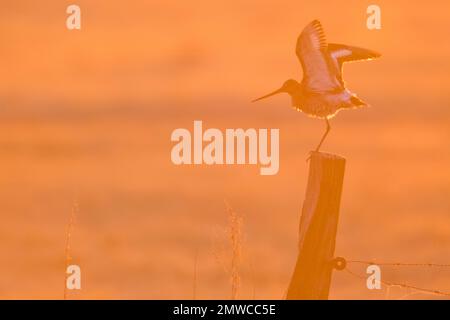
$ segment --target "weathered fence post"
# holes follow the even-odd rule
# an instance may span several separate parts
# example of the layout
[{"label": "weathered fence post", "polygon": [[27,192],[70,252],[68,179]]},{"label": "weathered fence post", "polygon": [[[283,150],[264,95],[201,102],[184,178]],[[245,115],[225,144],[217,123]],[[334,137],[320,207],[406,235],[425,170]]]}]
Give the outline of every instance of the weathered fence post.
[{"label": "weathered fence post", "polygon": [[312,152],[310,160],[310,168],[307,188],[300,223],[299,238],[299,251],[296,266],[287,293],[287,299],[291,300],[302,299],[328,299],[330,283],[332,274],[336,235],[339,215],[339,211],[345,167],[345,159],[339,156],[317,152]]}]

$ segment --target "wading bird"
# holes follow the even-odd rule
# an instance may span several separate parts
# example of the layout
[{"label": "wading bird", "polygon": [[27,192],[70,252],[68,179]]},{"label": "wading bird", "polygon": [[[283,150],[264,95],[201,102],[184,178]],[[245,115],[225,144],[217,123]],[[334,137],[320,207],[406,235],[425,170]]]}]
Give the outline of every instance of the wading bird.
[{"label": "wading bird", "polygon": [[296,48],[296,54],[299,59],[303,69],[303,79],[300,84],[295,80],[291,79],[287,80],[280,89],[257,99],[253,100],[253,102],[264,99],[279,93],[288,93],[291,97],[292,101],[292,105],[296,110],[301,111],[310,116],[325,119],[326,123],[326,130],[319,143],[315,151],[319,150],[330,130],[329,119],[333,118],[340,109],[358,108],[367,106],[367,104],[350,91],[346,89],[342,74],[342,67],[344,62],[376,59],[382,55],[374,51],[347,45],[331,43],[327,43],[321,23],[316,19],[306,26],[298,38]]}]

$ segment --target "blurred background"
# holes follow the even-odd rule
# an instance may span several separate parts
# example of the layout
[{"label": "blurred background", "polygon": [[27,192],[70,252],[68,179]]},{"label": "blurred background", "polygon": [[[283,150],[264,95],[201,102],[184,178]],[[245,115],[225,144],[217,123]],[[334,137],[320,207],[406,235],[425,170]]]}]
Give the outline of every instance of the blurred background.
[{"label": "blurred background", "polygon": [[[347,157],[347,165],[337,241],[336,255],[352,259],[383,261],[450,263],[450,59],[448,1],[355,1],[284,1],[248,0],[223,3],[201,0],[185,1],[139,0],[117,1],[75,1],[81,7],[82,31],[68,31],[66,9],[73,1],[48,0],[34,1],[17,0],[0,2],[0,222],[0,299],[62,299],[65,281],[65,242],[72,206],[78,204],[71,244],[71,257],[82,269],[82,291],[68,295],[74,299],[114,299],[231,298],[226,202],[242,217],[242,252],[238,298],[276,299],[284,296],[296,260],[299,216],[305,190],[308,166],[304,159],[323,134],[324,124],[292,110],[288,96],[281,96],[253,105],[249,101],[279,87],[288,78],[302,79],[301,67],[295,55],[295,42],[303,27],[313,19],[321,19],[329,41],[370,48],[383,54],[382,60],[345,65],[345,78],[349,87],[373,107],[338,114],[322,150]],[[192,128],[193,120],[202,120],[204,128],[280,128],[280,170],[277,176],[260,176],[258,166],[174,166],[170,160],[171,132],[177,128]],[[331,291],[332,299],[388,299],[409,298],[439,298],[396,288],[368,291],[365,282],[341,271],[334,273]],[[450,292],[450,269],[382,267],[382,279]],[[366,27],[366,8],[376,2],[382,9],[382,30],[370,32]],[[350,266],[354,272],[365,275],[363,266]]]}]

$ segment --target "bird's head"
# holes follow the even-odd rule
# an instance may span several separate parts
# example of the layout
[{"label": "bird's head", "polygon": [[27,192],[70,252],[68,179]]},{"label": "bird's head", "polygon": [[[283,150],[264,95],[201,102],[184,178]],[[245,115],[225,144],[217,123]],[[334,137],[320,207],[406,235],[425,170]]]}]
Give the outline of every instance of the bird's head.
[{"label": "bird's head", "polygon": [[291,95],[299,88],[299,84],[296,80],[292,79],[288,79],[290,80],[285,81],[281,88],[273,92],[256,99],[251,102],[255,102],[272,96],[281,93],[287,93]]}]

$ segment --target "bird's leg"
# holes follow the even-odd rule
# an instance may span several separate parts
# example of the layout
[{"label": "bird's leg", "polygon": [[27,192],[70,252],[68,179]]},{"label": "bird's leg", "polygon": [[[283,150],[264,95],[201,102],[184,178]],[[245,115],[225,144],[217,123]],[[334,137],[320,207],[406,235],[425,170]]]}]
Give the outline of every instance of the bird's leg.
[{"label": "bird's leg", "polygon": [[320,142],[315,151],[316,152],[318,152],[321,146],[328,134],[331,128],[329,122],[330,121],[326,118],[325,117],[327,128],[326,126],[326,130]]},{"label": "bird's leg", "polygon": [[[329,122],[330,121],[326,118],[325,117],[327,127],[325,132],[321,139],[320,143],[319,144],[315,150],[314,152],[318,152],[325,139],[329,132],[331,128]],[[313,152],[312,150],[309,154],[308,158],[306,159],[307,163],[310,159]]]}]

